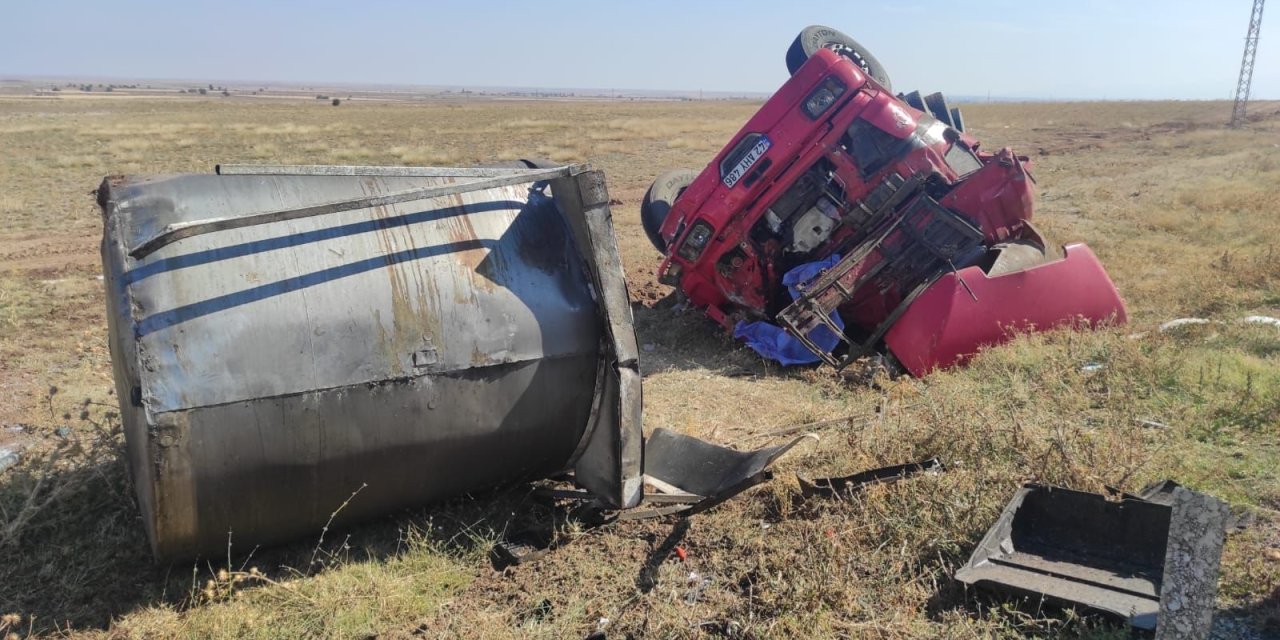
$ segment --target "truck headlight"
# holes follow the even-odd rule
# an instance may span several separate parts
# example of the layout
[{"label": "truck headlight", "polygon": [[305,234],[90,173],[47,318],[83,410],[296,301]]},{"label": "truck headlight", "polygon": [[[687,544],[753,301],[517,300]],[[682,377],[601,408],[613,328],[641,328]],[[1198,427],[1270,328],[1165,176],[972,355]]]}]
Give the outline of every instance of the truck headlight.
[{"label": "truck headlight", "polygon": [[712,228],[706,222],[698,221],[691,229],[680,247],[678,252],[680,256],[689,261],[695,261],[701,254],[712,234]]},{"label": "truck headlight", "polygon": [[832,106],[845,91],[846,87],[841,81],[834,77],[827,77],[818,88],[813,91],[805,101],[804,109],[809,118],[816,119]]}]

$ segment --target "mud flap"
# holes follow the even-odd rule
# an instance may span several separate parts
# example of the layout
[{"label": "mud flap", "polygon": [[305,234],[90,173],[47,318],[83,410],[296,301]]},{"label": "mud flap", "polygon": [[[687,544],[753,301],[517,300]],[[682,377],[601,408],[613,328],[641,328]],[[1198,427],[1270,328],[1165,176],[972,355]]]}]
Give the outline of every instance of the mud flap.
[{"label": "mud flap", "polygon": [[[968,563],[954,575],[962,583],[1016,595],[1036,597],[1070,606],[1079,606],[1117,616],[1138,629],[1154,630],[1166,592],[1184,588],[1190,580],[1181,573],[1173,575],[1165,557],[1171,545],[1176,545],[1182,529],[1195,524],[1175,516],[1176,510],[1160,491],[1148,492],[1156,501],[1128,496],[1114,502],[1101,495],[1029,483],[1020,489],[975,550]],[[1215,586],[1221,539],[1219,535],[1217,549],[1204,552],[1200,560],[1212,565]],[[1211,498],[1178,487],[1175,491],[1199,500]]]}]

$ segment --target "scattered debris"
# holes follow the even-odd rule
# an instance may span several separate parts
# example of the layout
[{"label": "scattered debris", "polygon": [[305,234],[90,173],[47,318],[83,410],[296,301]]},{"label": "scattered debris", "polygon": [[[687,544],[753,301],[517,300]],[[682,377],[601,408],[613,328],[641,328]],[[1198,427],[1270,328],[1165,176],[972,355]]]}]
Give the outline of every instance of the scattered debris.
[{"label": "scattered debris", "polygon": [[16,449],[6,448],[0,448],[0,474],[17,464],[20,459],[20,455]]},{"label": "scattered debris", "polygon": [[1280,318],[1261,316],[1248,316],[1241,319],[1240,322],[1248,324],[1261,324],[1273,326],[1280,329]]},{"label": "scattered debris", "polygon": [[1161,324],[1158,328],[1159,332],[1164,332],[1183,327],[1208,324],[1212,321],[1202,318],[1179,318]]},{"label": "scattered debris", "polygon": [[507,537],[496,543],[491,551],[491,561],[496,569],[500,570],[507,567],[521,564],[543,558],[553,549],[554,532],[529,529]]},{"label": "scattered debris", "polygon": [[712,581],[710,577],[691,571],[688,575],[687,580],[687,584],[692,585],[684,592],[684,602],[689,605],[696,604],[701,598],[704,591],[711,585]]},{"label": "scattered debris", "polygon": [[[1164,332],[1189,326],[1205,325],[1220,322],[1203,318],[1195,318],[1190,317],[1171,320],[1161,324],[1158,329],[1160,332]],[[1245,316],[1236,321],[1241,324],[1255,324],[1273,326],[1280,329],[1280,318],[1264,316]]]},{"label": "scattered debris", "polygon": [[[1187,607],[1203,598],[1203,584],[1210,570],[1215,584],[1222,537],[1201,539],[1197,547],[1187,547],[1183,541],[1194,532],[1225,530],[1228,511],[1225,504],[1166,481],[1149,486],[1138,496],[1123,494],[1115,501],[1102,495],[1030,483],[1018,491],[975,550],[967,564],[955,573],[957,581],[1020,596],[1031,596],[1071,606],[1078,605],[1120,617],[1137,629],[1155,630],[1163,606]],[[1216,503],[1223,508],[1194,513],[1178,504]],[[1181,553],[1179,562],[1170,563],[1169,554]]]},{"label": "scattered debris", "polygon": [[[579,501],[579,507],[573,510],[573,517],[586,528],[596,528],[616,522],[650,519],[674,515],[691,516],[709,509],[773,477],[767,468],[785,453],[810,436],[802,436],[782,445],[751,451],[738,451],[659,427],[645,443],[644,484],[655,491],[644,492],[641,504],[635,508],[617,510],[600,503],[599,498],[586,491],[555,489],[539,489],[535,494],[543,498]],[[490,553],[494,567],[499,570],[540,559],[558,547],[553,531],[525,530],[497,542]],[[681,561],[688,559],[687,551],[678,545],[669,550]]]},{"label": "scattered debris", "polygon": [[743,638],[743,625],[733,620],[710,620],[701,622],[696,626],[700,631],[728,638]]},{"label": "scattered debris", "polygon": [[[1186,327],[1226,323],[1223,321],[1192,317],[1179,318],[1165,322],[1159,325],[1157,330],[1161,333],[1182,329]],[[1265,316],[1247,316],[1238,319],[1238,323],[1242,324],[1269,325],[1280,329],[1280,318]],[[1126,336],[1130,339],[1141,339],[1148,336],[1150,332],[1138,332]]]},{"label": "scattered debris", "polygon": [[945,471],[945,466],[935,457],[923,461],[889,466],[870,470],[843,477],[822,478],[810,480],[797,476],[803,497],[837,497],[861,490],[870,485],[893,483],[913,475],[928,472],[936,473]]},{"label": "scattered debris", "polygon": [[545,598],[534,606],[520,613],[517,617],[523,621],[541,621],[549,619],[553,617],[554,609],[553,603],[548,599]]}]

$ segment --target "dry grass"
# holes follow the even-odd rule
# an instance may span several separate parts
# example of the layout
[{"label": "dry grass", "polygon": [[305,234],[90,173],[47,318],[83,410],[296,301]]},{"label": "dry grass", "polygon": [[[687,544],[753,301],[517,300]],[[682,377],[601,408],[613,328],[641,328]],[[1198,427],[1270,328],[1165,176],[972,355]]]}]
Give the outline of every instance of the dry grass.
[{"label": "dry grass", "polygon": [[[652,275],[657,258],[637,224],[638,202],[653,175],[668,168],[701,166],[756,108],[749,103],[537,102],[344,103],[339,109],[303,101],[179,100],[0,100],[0,171],[7,187],[0,208],[0,423],[28,425],[25,432],[0,431],[32,452],[22,465],[0,476],[0,527],[15,531],[0,552],[0,615],[0,632],[120,637],[582,637],[606,620],[609,637],[710,637],[729,630],[741,637],[1126,637],[1104,623],[967,595],[949,579],[1020,481],[1037,480],[1096,490],[1107,484],[1133,489],[1168,476],[1255,511],[1259,524],[1229,540],[1223,562],[1219,617],[1242,619],[1242,633],[1280,633],[1280,564],[1275,559],[1280,511],[1280,338],[1274,328],[1236,324],[1243,314],[1280,316],[1280,124],[1275,103],[1254,106],[1266,118],[1239,132],[1219,127],[1230,107],[1221,103],[975,105],[965,110],[972,129],[990,146],[1010,145],[1034,157],[1040,193],[1040,224],[1056,241],[1087,241],[1101,257],[1130,305],[1131,325],[1101,333],[1029,336],[983,354],[970,367],[921,380],[848,378],[820,369],[780,370],[714,331],[695,314],[675,312]],[[752,435],[785,425],[847,415],[860,417],[781,461],[777,480],[690,522],[631,523],[586,532],[566,522],[563,535],[576,541],[536,564],[497,574],[484,558],[486,549],[504,530],[557,517],[521,485],[396,516],[326,538],[265,551],[230,546],[228,556],[175,566],[151,565],[113,430],[111,385],[95,245],[100,223],[88,192],[106,173],[208,171],[217,162],[464,164],[531,156],[593,161],[607,172],[642,345],[647,425],[671,427],[729,444],[764,445]],[[944,456],[952,471],[870,491],[854,500],[802,502],[790,474],[840,474],[932,455]],[[1161,321],[1198,315],[1222,322],[1166,334],[1153,331]],[[677,541],[690,555],[683,564],[656,554]],[[1141,428],[1138,419],[1168,424],[1168,429]]]}]

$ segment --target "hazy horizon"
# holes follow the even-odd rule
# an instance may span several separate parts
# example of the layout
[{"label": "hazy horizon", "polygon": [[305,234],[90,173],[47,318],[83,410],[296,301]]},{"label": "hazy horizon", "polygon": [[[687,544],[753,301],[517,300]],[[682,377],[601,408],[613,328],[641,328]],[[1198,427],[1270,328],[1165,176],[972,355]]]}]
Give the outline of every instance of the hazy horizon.
[{"label": "hazy horizon", "polygon": [[[940,91],[973,99],[1078,100],[1230,99],[1234,92],[1251,0],[1211,5],[1185,0],[1121,3],[1086,0],[1067,6],[1039,6],[996,0],[963,9],[935,0],[843,6],[829,3],[651,3],[643,5],[565,2],[525,5],[512,2],[423,4],[376,0],[355,6],[330,0],[310,3],[287,1],[262,6],[243,0],[181,4],[129,0],[102,5],[81,0],[58,0],[9,6],[0,33],[0,77],[106,79],[314,86],[412,87],[638,93],[764,96],[786,80],[783,54],[798,30],[809,23],[827,23],[859,39],[887,66],[896,90]],[[1270,46],[1264,27],[1253,79],[1253,99],[1280,99],[1280,46]]]}]

